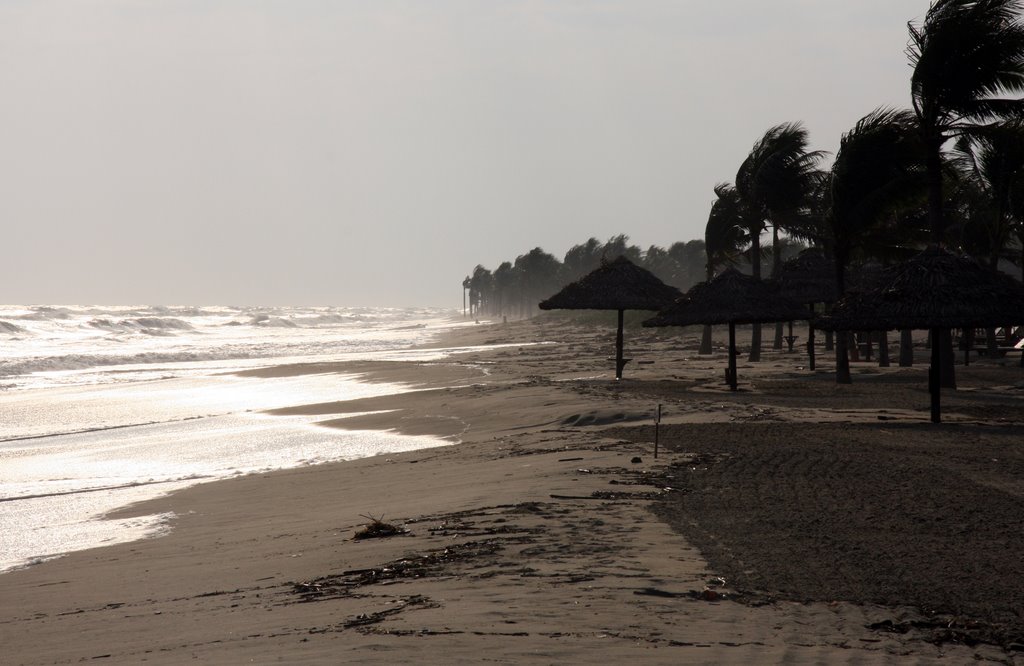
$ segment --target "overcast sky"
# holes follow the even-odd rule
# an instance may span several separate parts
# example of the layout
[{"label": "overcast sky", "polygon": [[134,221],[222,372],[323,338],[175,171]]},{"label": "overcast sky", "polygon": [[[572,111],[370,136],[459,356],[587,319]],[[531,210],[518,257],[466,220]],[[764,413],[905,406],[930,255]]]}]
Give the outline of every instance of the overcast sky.
[{"label": "overcast sky", "polygon": [[0,229],[0,303],[434,305],[461,307],[461,280],[478,262],[492,268],[538,245],[560,258],[572,244],[624,232],[643,247],[702,237],[716,182],[729,181],[751,146],[772,124],[803,120],[816,149],[835,151],[841,134],[876,106],[909,106],[906,21],[922,19],[929,0],[663,0],[465,0],[373,1],[311,0],[0,0]]}]

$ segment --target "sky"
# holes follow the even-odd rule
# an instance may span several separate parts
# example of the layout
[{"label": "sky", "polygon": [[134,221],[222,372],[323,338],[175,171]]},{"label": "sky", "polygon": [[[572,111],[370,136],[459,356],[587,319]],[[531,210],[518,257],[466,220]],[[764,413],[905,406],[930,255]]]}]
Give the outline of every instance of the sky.
[{"label": "sky", "polygon": [[730,181],[754,142],[772,125],[801,120],[809,131],[813,149],[836,151],[842,133],[877,106],[909,107],[908,21],[921,21],[929,0],[547,0],[0,0],[0,230],[0,302],[15,304],[161,304],[461,306],[461,280],[479,263],[491,269],[538,246],[560,258],[573,244],[623,233],[643,248],[702,237],[716,182]]}]

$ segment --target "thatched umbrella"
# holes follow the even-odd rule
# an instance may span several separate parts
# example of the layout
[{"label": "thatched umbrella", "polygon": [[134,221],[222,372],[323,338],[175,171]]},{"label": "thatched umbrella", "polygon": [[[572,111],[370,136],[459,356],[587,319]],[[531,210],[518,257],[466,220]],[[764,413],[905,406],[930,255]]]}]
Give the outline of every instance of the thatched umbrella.
[{"label": "thatched umbrella", "polygon": [[729,324],[729,354],[727,379],[731,389],[737,391],[735,329],[736,324],[760,323],[809,319],[809,313],[801,304],[779,293],[776,285],[742,274],[731,267],[709,282],[698,283],[683,296],[654,317],[644,322],[643,326],[684,326],[698,324]]},{"label": "thatched umbrella", "polygon": [[[839,294],[836,282],[836,274],[834,262],[819,248],[810,248],[801,252],[797,257],[782,264],[777,281],[782,294],[802,304],[806,304],[812,315],[814,303],[831,303],[838,299]],[[815,369],[814,328],[813,322],[808,327],[807,347],[810,371]],[[789,347],[792,352],[792,322],[790,322],[789,337]]]},{"label": "thatched umbrella", "polygon": [[665,284],[649,271],[636,265],[623,255],[611,261],[603,261],[601,266],[578,280],[565,286],[562,290],[539,304],[540,309],[579,309],[618,310],[618,323],[616,339],[616,380],[621,379],[623,368],[626,362],[623,358],[623,327],[625,310],[659,310],[680,296],[681,292],[674,287]]},{"label": "thatched umbrella", "polygon": [[954,328],[989,327],[1012,323],[1024,323],[1024,286],[1012,278],[989,268],[969,257],[956,255],[933,245],[911,259],[885,270],[876,287],[847,292],[834,306],[829,314],[818,319],[819,326],[831,330],[848,330],[859,331],[905,329],[928,329],[932,331],[932,349],[929,385],[931,396],[931,417],[933,422],[941,422],[939,384],[940,356],[939,331]]}]

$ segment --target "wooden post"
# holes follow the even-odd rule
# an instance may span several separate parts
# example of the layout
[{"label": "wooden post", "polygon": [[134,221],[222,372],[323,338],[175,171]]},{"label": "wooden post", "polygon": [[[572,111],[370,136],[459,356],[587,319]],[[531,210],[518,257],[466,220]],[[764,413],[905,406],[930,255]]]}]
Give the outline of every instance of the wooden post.
[{"label": "wooden post", "polygon": [[728,364],[729,384],[732,391],[737,391],[736,347],[735,340],[735,322],[729,321],[729,349]]},{"label": "wooden post", "polygon": [[808,320],[808,336],[807,345],[809,360],[809,368],[811,371],[815,371],[815,349],[814,345],[815,337],[814,335],[815,331],[813,324],[814,309],[814,305],[812,302],[809,306],[811,315],[811,319]]},{"label": "wooden post", "polygon": [[624,317],[624,311],[621,309],[618,310],[618,322],[616,340],[616,380],[621,380],[624,363],[623,360],[623,339]]},{"label": "wooden post", "polygon": [[941,389],[941,345],[939,342],[939,329],[932,329],[931,334],[932,341],[931,358],[931,363],[928,374],[931,412],[931,422],[936,423],[941,423],[940,393]]},{"label": "wooden post", "polygon": [[661,414],[662,404],[658,403],[655,423],[654,453],[654,458],[657,459],[659,450],[659,429],[661,418]]}]

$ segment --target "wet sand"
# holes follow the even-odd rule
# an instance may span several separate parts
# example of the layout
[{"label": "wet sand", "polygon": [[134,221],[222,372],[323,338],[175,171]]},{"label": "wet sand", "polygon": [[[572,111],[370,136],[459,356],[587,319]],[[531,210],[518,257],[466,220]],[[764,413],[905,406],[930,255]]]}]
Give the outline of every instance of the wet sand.
[{"label": "wet sand", "polygon": [[[611,380],[611,329],[548,316],[531,321],[468,327],[446,337],[439,345],[509,345],[459,354],[442,363],[389,362],[267,368],[253,374],[336,372],[414,385],[414,392],[356,401],[293,406],[280,412],[321,416],[325,428],[386,429],[448,437],[456,446],[251,476],[196,487],[132,508],[121,515],[174,511],[178,516],[166,537],[83,552],[0,576],[0,639],[6,664],[49,664],[99,660],[103,663],[589,663],[594,661],[668,663],[1024,663],[1019,519],[1024,513],[1023,371],[1012,362],[986,361],[959,368],[961,391],[944,395],[946,424],[929,425],[924,366],[905,369],[856,364],[854,385],[835,386],[827,356],[813,375],[800,353],[768,352],[760,364],[739,363],[740,392],[730,393],[722,382],[725,357],[720,344],[711,358],[696,355],[697,331],[628,331],[626,380]],[[402,534],[382,539],[352,539],[370,516],[402,528]],[[663,404],[659,459],[652,458],[653,413]]]}]

